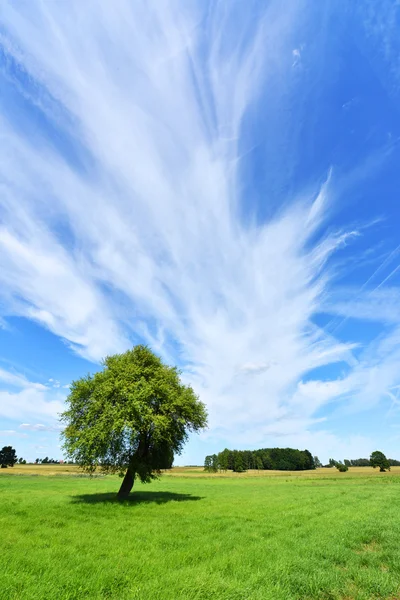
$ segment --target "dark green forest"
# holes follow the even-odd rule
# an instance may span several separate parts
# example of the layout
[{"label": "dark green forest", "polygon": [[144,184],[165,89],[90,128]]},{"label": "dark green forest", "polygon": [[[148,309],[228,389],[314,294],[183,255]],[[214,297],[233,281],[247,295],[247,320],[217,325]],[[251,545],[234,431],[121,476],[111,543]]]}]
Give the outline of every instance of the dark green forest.
[{"label": "dark green forest", "polygon": [[205,470],[211,472],[231,470],[235,472],[243,472],[249,469],[295,471],[314,469],[316,468],[313,456],[308,450],[300,450],[289,448],[266,448],[252,451],[248,450],[234,450],[224,449],[221,453],[206,456],[204,463]]}]

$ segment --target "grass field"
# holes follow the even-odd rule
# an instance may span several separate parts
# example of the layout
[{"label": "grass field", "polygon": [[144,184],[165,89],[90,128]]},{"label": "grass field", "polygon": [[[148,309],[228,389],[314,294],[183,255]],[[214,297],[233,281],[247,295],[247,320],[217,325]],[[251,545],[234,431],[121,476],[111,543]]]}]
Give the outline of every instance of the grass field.
[{"label": "grass field", "polygon": [[400,469],[381,474],[370,469],[354,469],[344,475],[329,469],[299,474],[270,472],[210,476],[195,468],[175,469],[150,485],[136,485],[130,502],[120,503],[113,501],[120,482],[117,477],[79,478],[76,467],[62,466],[32,467],[28,465],[0,471],[0,521],[1,543],[0,598],[6,600],[76,600],[80,599],[151,600],[215,600],[400,599]]}]

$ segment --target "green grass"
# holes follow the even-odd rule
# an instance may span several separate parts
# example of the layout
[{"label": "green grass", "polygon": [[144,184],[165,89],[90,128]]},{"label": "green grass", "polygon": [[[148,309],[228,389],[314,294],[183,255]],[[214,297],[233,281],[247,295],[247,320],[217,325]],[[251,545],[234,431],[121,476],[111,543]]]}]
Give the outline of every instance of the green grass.
[{"label": "green grass", "polygon": [[222,600],[393,599],[400,598],[400,477],[389,474],[350,475],[333,472],[331,476],[228,478],[167,476],[147,486],[137,485],[130,501],[122,504],[112,500],[120,482],[115,477],[90,479],[69,476],[0,476],[0,527],[1,545],[0,598],[6,600],[76,600],[80,599],[151,600]]}]

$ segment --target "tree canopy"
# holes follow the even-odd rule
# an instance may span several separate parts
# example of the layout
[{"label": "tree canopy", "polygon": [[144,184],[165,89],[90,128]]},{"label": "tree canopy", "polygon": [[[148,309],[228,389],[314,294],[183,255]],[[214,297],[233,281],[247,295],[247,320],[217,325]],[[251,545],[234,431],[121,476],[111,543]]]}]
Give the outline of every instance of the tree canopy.
[{"label": "tree canopy", "polygon": [[7,468],[8,466],[13,467],[14,465],[17,461],[17,457],[15,449],[10,446],[4,446],[0,451],[0,464],[1,468]]},{"label": "tree canopy", "polygon": [[265,448],[257,450],[245,450],[243,451],[226,449],[216,455],[206,456],[204,466],[206,471],[227,470],[232,470],[236,472],[242,472],[251,469],[269,470],[273,469],[278,470],[300,470],[315,469],[316,465],[313,457],[307,449],[303,451],[290,448]]},{"label": "tree canopy", "polygon": [[379,467],[380,471],[383,472],[387,469],[390,470],[390,463],[389,461],[384,454],[380,451],[373,451],[370,457],[370,465],[374,468]]},{"label": "tree canopy", "polygon": [[205,406],[198,398],[191,386],[182,384],[179,369],[167,365],[146,346],[139,345],[124,353],[107,357],[103,362],[103,370],[72,382],[67,402],[67,409],[60,418],[66,426],[63,432],[64,448],[68,456],[85,471],[92,473],[98,468],[105,472],[117,472],[125,476],[118,494],[119,498],[127,498],[137,476],[143,482],[148,482],[159,475],[161,469],[172,467],[173,455],[181,452],[190,432],[196,432],[207,426],[207,414]]},{"label": "tree canopy", "polygon": [[335,467],[340,471],[338,472],[347,472],[349,468],[349,466],[348,465],[341,462],[340,461],[336,461]]}]

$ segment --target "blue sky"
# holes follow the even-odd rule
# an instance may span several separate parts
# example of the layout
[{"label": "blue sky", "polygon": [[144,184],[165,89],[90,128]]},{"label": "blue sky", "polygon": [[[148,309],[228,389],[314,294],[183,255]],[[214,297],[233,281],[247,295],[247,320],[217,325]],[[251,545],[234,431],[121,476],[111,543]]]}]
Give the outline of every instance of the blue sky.
[{"label": "blue sky", "polygon": [[306,448],[324,460],[363,457],[378,448],[399,459],[400,321],[399,147],[400,131],[399,7],[396,1],[279,1],[103,2],[71,0],[67,3],[3,2],[0,31],[0,445],[11,444],[26,458],[61,457],[58,420],[71,380],[98,369],[102,357],[145,342],[172,364],[178,364],[210,411],[210,429],[190,441],[177,464],[201,463],[205,455],[224,448],[287,446]]}]

